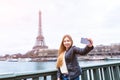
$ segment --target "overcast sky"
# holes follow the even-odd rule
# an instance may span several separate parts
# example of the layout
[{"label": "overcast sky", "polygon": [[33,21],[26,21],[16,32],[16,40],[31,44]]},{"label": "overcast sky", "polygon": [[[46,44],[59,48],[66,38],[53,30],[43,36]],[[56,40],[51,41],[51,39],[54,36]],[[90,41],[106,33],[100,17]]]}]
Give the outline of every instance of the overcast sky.
[{"label": "overcast sky", "polygon": [[61,42],[61,40],[64,34],[69,34],[73,37],[74,43],[74,45],[79,46],[80,46],[80,39],[81,37],[85,37],[92,38],[95,46],[100,44],[109,45],[113,43],[120,43],[120,36],[119,38],[120,32],[120,0],[0,0],[0,55],[8,54],[23,53],[23,54],[32,49],[32,48],[35,44],[36,38],[38,34],[38,19],[39,15],[38,14],[40,10],[42,13],[42,27],[43,35],[45,38],[45,42],[47,46],[51,49],[56,48],[54,49],[58,49]]}]

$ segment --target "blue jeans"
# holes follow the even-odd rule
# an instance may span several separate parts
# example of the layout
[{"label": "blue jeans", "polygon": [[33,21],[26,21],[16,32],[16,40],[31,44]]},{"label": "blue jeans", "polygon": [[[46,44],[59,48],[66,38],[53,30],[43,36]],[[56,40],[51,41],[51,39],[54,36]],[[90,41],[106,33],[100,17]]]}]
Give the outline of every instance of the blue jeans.
[{"label": "blue jeans", "polygon": [[[69,78],[70,77],[62,75],[62,80],[70,80]],[[80,80],[79,77],[79,76],[73,79],[70,79],[73,80]]]}]

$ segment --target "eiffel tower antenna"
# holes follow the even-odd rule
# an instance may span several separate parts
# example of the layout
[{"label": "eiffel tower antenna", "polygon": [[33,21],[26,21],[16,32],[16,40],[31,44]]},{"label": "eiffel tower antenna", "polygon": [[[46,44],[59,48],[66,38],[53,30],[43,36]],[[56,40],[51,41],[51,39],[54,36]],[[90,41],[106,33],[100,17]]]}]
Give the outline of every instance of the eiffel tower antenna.
[{"label": "eiffel tower antenna", "polygon": [[41,22],[42,24],[41,15],[41,11],[39,11],[39,23],[38,32],[38,36],[36,38],[36,43],[34,47],[32,48],[35,49],[47,49],[48,47],[47,45],[46,47],[45,40],[45,39],[42,32],[42,27]]}]

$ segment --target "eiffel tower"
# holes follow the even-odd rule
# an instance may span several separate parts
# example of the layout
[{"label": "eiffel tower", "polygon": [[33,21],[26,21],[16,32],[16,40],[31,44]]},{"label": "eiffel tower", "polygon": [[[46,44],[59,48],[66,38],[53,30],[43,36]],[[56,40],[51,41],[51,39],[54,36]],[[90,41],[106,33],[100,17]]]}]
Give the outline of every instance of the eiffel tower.
[{"label": "eiffel tower", "polygon": [[39,11],[39,23],[38,36],[36,38],[36,42],[34,47],[32,48],[36,50],[41,49],[47,49],[48,47],[47,45],[46,47],[45,40],[45,39],[42,33],[41,18],[41,11]]}]

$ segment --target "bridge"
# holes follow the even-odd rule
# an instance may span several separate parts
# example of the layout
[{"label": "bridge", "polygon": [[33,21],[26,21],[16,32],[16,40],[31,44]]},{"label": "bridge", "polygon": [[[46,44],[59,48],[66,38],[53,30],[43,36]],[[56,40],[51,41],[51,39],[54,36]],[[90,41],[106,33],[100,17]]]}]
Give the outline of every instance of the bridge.
[{"label": "bridge", "polygon": [[[90,66],[86,66],[82,67],[83,73],[80,77],[80,80],[120,80],[120,61],[116,62],[112,62],[105,64],[94,65]],[[39,71],[31,72],[15,73],[8,73],[0,74],[0,80],[57,80],[56,74],[57,72],[57,70],[44,71],[40,70],[41,71],[37,70]]]}]

